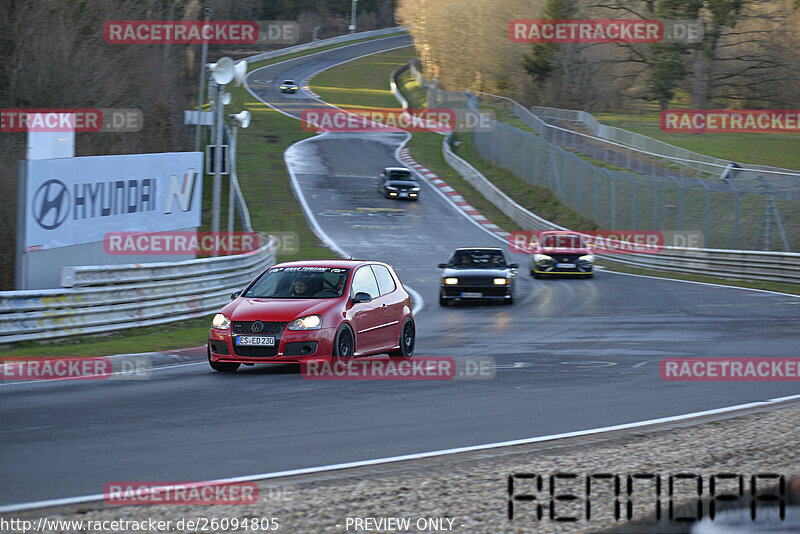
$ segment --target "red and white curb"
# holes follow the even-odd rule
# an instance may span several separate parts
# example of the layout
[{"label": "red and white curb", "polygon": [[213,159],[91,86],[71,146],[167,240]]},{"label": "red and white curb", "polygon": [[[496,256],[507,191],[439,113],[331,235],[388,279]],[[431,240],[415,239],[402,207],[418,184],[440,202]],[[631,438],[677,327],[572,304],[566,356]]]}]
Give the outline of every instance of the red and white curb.
[{"label": "red and white curb", "polygon": [[475,208],[465,201],[463,197],[453,188],[447,184],[433,172],[418,163],[410,156],[410,152],[408,148],[404,148],[399,151],[399,158],[401,162],[416,170],[427,180],[433,185],[438,188],[460,209],[478,223],[485,227],[488,230],[504,238],[508,237],[510,233],[504,230],[492,222],[483,215]]},{"label": "red and white curb", "polygon": [[302,80],[301,84],[303,91],[315,98],[319,100],[321,100],[321,99],[318,94],[313,91],[310,87],[310,81],[313,76],[314,75],[312,75],[303,80]]}]

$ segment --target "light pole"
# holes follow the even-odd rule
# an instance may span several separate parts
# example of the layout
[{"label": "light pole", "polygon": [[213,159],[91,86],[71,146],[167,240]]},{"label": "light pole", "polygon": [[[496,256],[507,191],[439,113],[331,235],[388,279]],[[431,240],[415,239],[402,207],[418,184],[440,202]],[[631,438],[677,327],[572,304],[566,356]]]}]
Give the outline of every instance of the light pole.
[{"label": "light pole", "polygon": [[230,117],[233,122],[233,134],[232,132],[230,155],[231,153],[231,166],[229,178],[229,195],[228,218],[228,222],[229,244],[231,241],[234,229],[234,220],[235,200],[236,192],[235,188],[236,176],[236,151],[238,130],[239,126],[246,128],[248,127],[251,119],[251,114],[247,109],[237,114],[231,114]]},{"label": "light pole", "polygon": [[219,230],[220,216],[221,176],[223,169],[223,112],[226,101],[230,102],[230,95],[224,96],[224,86],[234,80],[235,74],[235,69],[233,60],[227,57],[223,57],[214,64],[209,65],[212,78],[216,84],[216,94],[214,100],[215,107],[214,111],[215,121],[214,127],[216,131],[214,147],[214,176],[212,192],[212,210],[211,231],[216,234]]},{"label": "light pole", "polygon": [[358,0],[352,0],[351,11],[351,22],[348,29],[349,29],[351,34],[356,32],[356,9]]}]

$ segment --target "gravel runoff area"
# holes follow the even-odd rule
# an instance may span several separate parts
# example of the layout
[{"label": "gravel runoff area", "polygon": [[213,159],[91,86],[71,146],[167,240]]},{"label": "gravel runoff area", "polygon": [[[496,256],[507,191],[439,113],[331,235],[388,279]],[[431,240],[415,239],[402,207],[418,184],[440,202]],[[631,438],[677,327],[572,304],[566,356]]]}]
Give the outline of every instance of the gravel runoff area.
[{"label": "gravel runoff area", "polygon": [[[98,521],[121,520],[171,520],[207,518],[277,518],[279,532],[304,533],[333,532],[458,532],[469,533],[524,532],[599,532],[612,527],[613,532],[689,532],[689,524],[673,522],[653,527],[631,525],[613,518],[614,493],[609,482],[593,477],[590,522],[562,523],[549,519],[548,496],[549,474],[574,473],[578,480],[556,479],[556,493],[574,493],[584,499],[586,475],[603,474],[621,475],[621,514],[625,513],[625,475],[659,473],[662,478],[661,500],[668,511],[668,476],[689,473],[703,475],[703,495],[707,495],[711,475],[730,473],[743,475],[747,491],[751,475],[770,473],[786,475],[786,480],[800,473],[798,454],[798,430],[800,426],[800,404],[790,404],[764,411],[740,412],[721,419],[688,422],[666,426],[469,453],[260,482],[258,504],[245,506],[110,506],[100,503],[77,505],[2,515],[7,520],[11,518]],[[645,518],[654,505],[654,480],[636,479],[633,496],[641,501],[633,508],[634,518]],[[508,520],[509,474],[531,473],[543,475],[541,492],[536,487],[537,479],[515,478],[514,496],[537,494],[539,501],[514,501],[514,521]],[[692,502],[697,480],[675,479],[674,503]],[[585,515],[585,501],[557,502],[555,512],[558,516]],[[409,528],[379,521],[390,518],[408,519]],[[185,528],[180,532],[231,532],[235,530]],[[537,503],[544,503],[542,520],[536,517]],[[54,529],[52,523],[48,532],[79,532],[68,529]],[[109,532],[86,527],[81,532]],[[240,530],[235,532],[266,532],[270,530]],[[676,506],[675,515],[683,512]],[[22,532],[9,529],[2,532]]]}]

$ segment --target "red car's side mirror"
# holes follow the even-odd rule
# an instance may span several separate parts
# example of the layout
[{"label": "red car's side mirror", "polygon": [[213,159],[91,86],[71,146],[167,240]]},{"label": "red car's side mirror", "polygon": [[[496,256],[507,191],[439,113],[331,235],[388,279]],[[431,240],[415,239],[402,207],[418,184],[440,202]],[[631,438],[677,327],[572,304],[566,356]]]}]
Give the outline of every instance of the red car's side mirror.
[{"label": "red car's side mirror", "polygon": [[368,293],[364,292],[357,292],[351,301],[355,304],[369,302],[373,299],[372,298]]}]

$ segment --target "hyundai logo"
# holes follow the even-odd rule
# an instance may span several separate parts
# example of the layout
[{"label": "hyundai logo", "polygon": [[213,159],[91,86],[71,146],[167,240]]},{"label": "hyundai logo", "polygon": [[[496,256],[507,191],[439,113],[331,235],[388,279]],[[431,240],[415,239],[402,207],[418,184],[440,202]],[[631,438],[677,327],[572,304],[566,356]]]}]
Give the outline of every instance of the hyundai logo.
[{"label": "hyundai logo", "polygon": [[254,333],[261,332],[264,328],[264,323],[260,321],[255,321],[251,326],[251,328],[252,332],[256,332]]},{"label": "hyundai logo", "polygon": [[55,229],[65,221],[69,213],[70,205],[70,198],[66,186],[60,181],[55,179],[51,179],[41,185],[34,195],[32,209],[34,218],[41,227],[47,230]]}]

